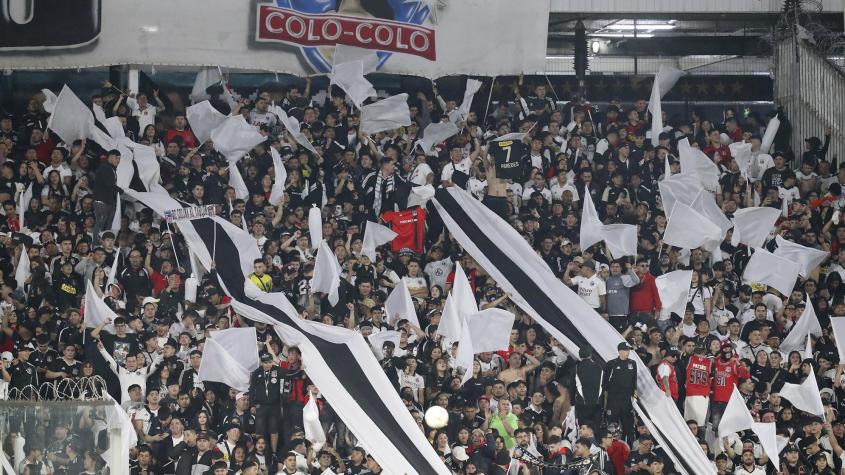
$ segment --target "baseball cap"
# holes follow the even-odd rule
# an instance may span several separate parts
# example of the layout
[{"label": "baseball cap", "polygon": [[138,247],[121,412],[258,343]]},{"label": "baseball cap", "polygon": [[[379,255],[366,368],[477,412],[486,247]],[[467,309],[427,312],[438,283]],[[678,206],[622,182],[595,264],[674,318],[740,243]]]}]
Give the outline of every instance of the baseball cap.
[{"label": "baseball cap", "polygon": [[160,300],[153,297],[149,296],[147,297],[145,297],[142,302],[142,307],[145,306],[150,303],[158,303],[159,301]]},{"label": "baseball cap", "polygon": [[452,451],[452,457],[457,460],[462,462],[468,460],[469,456],[467,455],[466,450],[463,446],[455,446]]},{"label": "baseball cap", "polygon": [[617,346],[617,350],[619,351],[626,350],[632,350],[632,348],[627,342],[623,341],[624,342],[620,342]]},{"label": "baseball cap", "polygon": [[14,358],[12,353],[8,351],[3,351],[5,352],[0,353],[0,359],[1,359],[5,361],[12,361]]}]

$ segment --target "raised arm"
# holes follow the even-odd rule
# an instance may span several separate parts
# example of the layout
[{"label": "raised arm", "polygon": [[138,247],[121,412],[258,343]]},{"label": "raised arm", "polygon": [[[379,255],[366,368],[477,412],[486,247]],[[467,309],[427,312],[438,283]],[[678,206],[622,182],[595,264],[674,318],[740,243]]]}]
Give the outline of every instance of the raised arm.
[{"label": "raised arm", "polygon": [[[112,371],[117,375],[119,374],[118,366],[116,362],[112,356],[106,351],[102,342],[103,341],[98,341],[97,345],[100,355],[105,359],[109,366]],[[102,328],[102,325],[95,329],[98,330]],[[93,337],[93,330],[92,335]]]}]

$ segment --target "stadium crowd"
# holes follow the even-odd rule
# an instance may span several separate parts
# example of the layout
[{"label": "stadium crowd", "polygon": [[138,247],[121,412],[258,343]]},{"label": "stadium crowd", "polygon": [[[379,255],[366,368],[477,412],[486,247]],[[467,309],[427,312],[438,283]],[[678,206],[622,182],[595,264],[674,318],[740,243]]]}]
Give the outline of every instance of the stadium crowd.
[{"label": "stadium crowd", "polygon": [[[825,155],[830,135],[793,145],[784,111],[771,154],[760,150],[767,118],[729,109],[717,119],[696,110],[688,117],[665,117],[657,148],[646,137],[651,122],[645,99],[598,108],[584,101],[556,102],[545,85],[515,86],[513,100],[471,110],[458,133],[428,153],[416,144],[424,129],[459,107],[460,97],[443,97],[436,88],[410,95],[411,126],[369,137],[359,132],[360,116],[338,89],[316,104],[310,81],[278,91],[263,91],[233,107],[267,137],[238,163],[251,197],[236,200],[224,157],[195,137],[182,111],[168,110],[157,94],[124,95],[111,85],[89,99],[96,112],[119,117],[128,138],[156,149],[163,185],[173,196],[193,205],[218,204],[221,215],[250,231],[264,255],[249,278],[264,291],[283,291],[304,318],[353,329],[367,337],[389,329],[401,332],[400,340],[376,348],[383,368],[435,450],[456,474],[504,474],[513,463],[521,474],[594,473],[642,475],[676,473],[674,465],[631,408],[637,379],[630,357],[633,351],[652,369],[656,381],[675,402],[718,473],[843,474],[842,375],[829,321],[845,314],[845,223],[840,223],[845,169]],[[185,284],[195,274],[182,236],[140,204],[123,200],[120,231],[109,231],[117,190],[115,169],[122,157],[87,140],[65,143],[48,129],[42,94],[36,94],[20,109],[5,111],[0,119],[0,276],[2,280],[0,396],[16,398],[32,387],[99,375],[120,380],[115,396],[129,415],[140,440],[130,453],[133,474],[350,474],[383,473],[309,380],[299,349],[286,346],[269,327],[237,316],[211,273],[202,277],[195,302],[185,300]],[[600,364],[587,349],[576,358],[517,306],[451,237],[432,206],[406,209],[411,185],[461,186],[506,219],[536,250],[553,272],[624,335],[617,359]],[[786,208],[775,235],[831,254],[825,263],[797,282],[790,295],[740,278],[751,252],[726,236],[717,261],[700,248],[687,255],[661,241],[668,221],[656,183],[665,175],[680,173],[677,145],[683,137],[710,157],[722,173],[716,201],[729,219],[737,209],[753,206]],[[481,308],[501,307],[516,314],[508,351],[477,354],[470,381],[462,386],[454,367],[455,348],[444,345],[436,330],[454,276],[454,262],[462,263]],[[27,440],[24,460],[13,460],[20,473],[104,474],[102,426],[88,411],[73,418],[32,422],[10,414],[0,417],[5,453],[11,436],[39,423],[50,437]],[[245,326],[256,327],[261,360],[247,393],[199,379],[198,372],[208,331]],[[581,208],[589,192],[603,222],[638,225],[638,256],[613,260],[603,244],[579,247]],[[342,267],[342,289],[337,306],[309,290],[315,260],[308,234],[308,209],[321,207],[323,232]],[[735,385],[757,421],[774,422],[784,443],[776,468],[751,431],[717,437],[716,426]],[[663,312],[654,278],[681,268],[694,270],[685,313]],[[492,138],[524,131],[520,175],[506,180],[493,172]],[[814,340],[812,356],[778,349],[807,306],[814,306],[824,333]],[[785,383],[799,383],[816,377],[827,412],[824,418],[798,410],[778,394]],[[390,328],[383,301],[400,280],[410,289],[421,326],[402,318]],[[111,322],[114,331],[87,327],[83,313],[87,282],[120,317]],[[309,398],[316,398],[329,444],[315,452],[303,431],[302,411]],[[367,220],[386,224],[399,234],[392,243],[378,248],[375,262],[360,251]],[[317,155],[298,145],[270,109],[274,103],[299,120]],[[287,177],[284,200],[275,206],[268,202],[275,175],[270,147],[282,155]],[[752,171],[743,175],[727,144],[743,141],[752,143]],[[423,414],[433,404],[449,410],[449,424],[437,430],[425,426]],[[22,251],[28,254],[31,270],[25,282],[14,280]],[[21,220],[20,195],[31,185],[33,193]],[[705,405],[703,416],[689,409],[692,396]],[[107,284],[114,265],[117,282]]]}]

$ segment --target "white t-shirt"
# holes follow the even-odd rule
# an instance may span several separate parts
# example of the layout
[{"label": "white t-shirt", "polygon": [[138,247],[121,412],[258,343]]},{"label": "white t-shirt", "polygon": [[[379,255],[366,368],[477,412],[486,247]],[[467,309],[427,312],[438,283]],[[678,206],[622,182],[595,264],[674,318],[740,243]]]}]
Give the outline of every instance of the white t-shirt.
[{"label": "white t-shirt", "polygon": [[[148,125],[154,125],[157,112],[156,107],[148,103],[145,109],[141,110],[136,101],[134,108],[130,105],[133,116],[137,117],[139,128],[139,133],[142,134]],[[127,99],[127,104],[132,104],[128,101]]]},{"label": "white t-shirt", "polygon": [[404,281],[409,292],[412,292],[417,289],[423,288],[427,289],[428,287],[426,280],[422,277],[416,277],[406,276],[401,279]]},{"label": "white t-shirt", "polygon": [[408,375],[403,371],[399,373],[399,385],[401,389],[406,387],[411,388],[416,402],[420,402],[417,400],[418,396],[418,390],[425,388],[424,378],[418,374]]},{"label": "white t-shirt", "polygon": [[445,290],[447,278],[452,269],[453,265],[451,258],[447,257],[441,260],[429,262],[424,269],[424,273],[428,276],[431,286],[440,286],[441,290]]},{"label": "white t-shirt", "polygon": [[578,295],[589,305],[595,309],[599,308],[601,303],[599,297],[606,294],[606,288],[605,283],[596,273],[592,277],[588,278],[581,276],[576,276],[571,278],[571,282],[578,287]]},{"label": "white t-shirt", "polygon": [[431,167],[426,163],[421,163],[415,167],[410,176],[409,181],[414,184],[422,186],[427,184],[426,181],[427,177],[433,173]]},{"label": "white t-shirt", "polygon": [[441,175],[441,181],[451,181],[452,175],[455,171],[459,171],[469,175],[472,168],[472,161],[468,158],[464,158],[456,164],[450,161],[450,162],[444,166]]},{"label": "white t-shirt", "polygon": [[699,288],[693,288],[689,290],[688,303],[692,303],[694,310],[693,314],[701,315],[705,314],[704,302],[708,299],[712,298],[712,288],[708,286],[706,286]]},{"label": "white t-shirt", "polygon": [[577,189],[571,184],[567,183],[564,185],[560,185],[558,181],[554,181],[551,186],[551,193],[554,200],[561,200],[563,192],[568,190],[572,193],[572,197],[573,201],[579,201],[579,195]]},{"label": "white t-shirt", "polygon": [[480,180],[475,177],[471,177],[468,181],[467,185],[467,189],[475,198],[480,200],[484,198],[488,184],[486,180]]}]

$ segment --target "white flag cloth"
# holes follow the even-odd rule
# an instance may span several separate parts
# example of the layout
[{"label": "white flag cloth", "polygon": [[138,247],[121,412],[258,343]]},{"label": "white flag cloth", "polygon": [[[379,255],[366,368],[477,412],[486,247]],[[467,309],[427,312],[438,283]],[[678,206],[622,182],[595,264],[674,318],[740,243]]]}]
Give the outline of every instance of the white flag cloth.
[{"label": "white flag cloth", "polygon": [[669,216],[667,227],[664,233],[663,242],[678,247],[688,249],[694,249],[720,241],[722,234],[720,228],[705,217],[692,208],[680,202],[676,202]]},{"label": "white flag cloth", "polygon": [[602,226],[602,235],[610,253],[613,258],[620,258],[624,256],[636,256],[638,243],[637,226],[628,224],[611,224]]},{"label": "white flag cloth", "polygon": [[769,459],[772,461],[775,467],[780,467],[779,460],[779,454],[776,431],[776,423],[772,422],[767,423],[759,422],[754,422],[751,428],[758,438]]},{"label": "white flag cloth", "polygon": [[368,256],[371,262],[376,263],[376,248],[392,241],[398,234],[389,228],[375,222],[367,221],[366,224],[361,250],[362,254]]},{"label": "white flag cloth", "polygon": [[427,202],[433,198],[435,194],[434,185],[429,184],[421,186],[411,186],[410,193],[408,200],[408,207],[410,208],[416,206],[425,206]]},{"label": "white flag cloth", "polygon": [[677,270],[662,275],[655,278],[655,282],[663,309],[669,312],[682,316],[685,311],[691,284],[692,270]]},{"label": "white flag cloth", "polygon": [[311,242],[311,248],[314,250],[323,239],[322,226],[322,217],[320,208],[313,206],[310,210],[309,208],[308,221],[309,234]]},{"label": "white flag cloth", "polygon": [[192,103],[195,104],[210,98],[206,91],[209,87],[220,83],[223,78],[218,67],[205,67],[199,71],[196,77],[189,97]]},{"label": "white flag cloth", "polygon": [[775,115],[768,123],[765,130],[764,134],[761,140],[761,149],[760,149],[762,153],[770,153],[775,137],[780,126],[780,121],[778,115]]},{"label": "white flag cloth", "polygon": [[17,283],[17,290],[24,291],[25,282],[31,276],[30,260],[26,246],[22,244],[22,249],[17,266],[15,270],[15,279]]},{"label": "white flag cloth", "polygon": [[119,117],[115,116],[108,118],[102,123],[109,135],[114,139],[120,139],[126,137],[124,129]]},{"label": "white flag cloth", "polygon": [[423,137],[417,142],[423,151],[427,154],[432,151],[432,148],[436,145],[457,134],[459,131],[458,127],[453,122],[433,122],[424,128]]},{"label": "white flag cloth", "polygon": [[363,74],[368,74],[377,71],[379,60],[378,53],[374,50],[352,46],[336,44],[333,54],[333,60],[334,64],[340,64],[355,61],[362,61],[363,67]]},{"label": "white flag cloth", "polygon": [[376,91],[373,86],[364,76],[364,64],[363,59],[359,59],[343,63],[339,63],[335,59],[330,76],[332,84],[336,85],[345,91],[351,101],[360,109],[363,103],[369,98],[377,95]]},{"label": "white flag cloth", "polygon": [[[112,321],[119,316],[97,295],[91,280],[88,280],[86,284],[86,290],[84,310],[84,326],[87,328],[95,328],[100,325],[111,319]],[[109,323],[102,328],[109,333],[115,334],[114,323]]]},{"label": "white flag cloth", "polygon": [[393,328],[399,319],[406,319],[419,328],[419,322],[414,305],[413,301],[404,279],[402,279],[396,286],[384,302],[384,306],[388,324]]},{"label": "white flag cloth", "polygon": [[800,269],[799,273],[802,277],[806,278],[829,257],[829,252],[818,250],[789,241],[777,235],[775,239],[778,248],[774,251],[774,255],[788,260],[797,263]]},{"label": "white flag cloth", "polygon": [[102,123],[103,122],[107,119],[105,112],[105,111],[102,106],[96,104],[92,104],[92,109],[94,116],[96,120]]},{"label": "white flag cloth", "polygon": [[122,218],[121,205],[120,195],[119,191],[116,195],[115,214],[114,214],[110,230],[116,234],[118,233],[121,227],[121,216]]},{"label": "white flag cloth", "polygon": [[[106,394],[106,400],[110,401],[112,405],[105,408],[106,413],[107,429],[109,432],[114,431],[121,431],[120,446],[113,448],[121,454],[128,454],[131,448],[136,446],[138,441],[137,434],[127,413],[110,395]],[[100,455],[110,468],[110,473],[130,473],[130,459],[124,455],[116,457],[110,452],[111,448]],[[118,470],[114,463],[122,463],[122,470]]]},{"label": "white flag cloth", "polygon": [[691,147],[687,138],[685,138],[678,142],[678,150],[682,173],[691,173],[697,176],[703,187],[707,190],[713,192],[718,192],[720,188],[719,183],[720,173],[716,164],[699,149]]},{"label": "white flag cloth", "polygon": [[735,246],[742,243],[752,247],[762,247],[765,241],[780,215],[780,211],[775,208],[765,207],[751,207],[737,210],[734,214],[734,229],[731,241],[731,244]]},{"label": "white flag cloth", "polygon": [[365,106],[361,108],[361,129],[363,133],[369,135],[384,131],[391,130],[410,125],[411,124],[409,107],[407,101],[408,96],[405,92]]},{"label": "white flag cloth", "polygon": [[785,383],[780,392],[780,396],[788,400],[798,409],[824,418],[824,409],[815,375],[811,374],[803,383],[799,384]]},{"label": "white flag cloth", "polygon": [[480,89],[483,83],[481,81],[473,79],[468,79],[466,85],[464,96],[461,105],[455,110],[448,114],[451,122],[456,124],[460,121],[465,120],[469,113],[474,96]]},{"label": "white flag cloth", "polygon": [[280,106],[275,106],[270,110],[277,115],[288,133],[290,133],[297,143],[301,145],[315,155],[321,155],[313,145],[301,131],[301,126],[299,122],[295,117],[290,117]]},{"label": "white flag cloth", "polygon": [[727,218],[716,202],[714,194],[706,190],[702,189],[696,197],[696,198],[690,206],[696,210],[721,229],[722,233],[720,239],[724,238],[728,230],[733,227],[733,223]]},{"label": "white flag cloth", "polygon": [[48,121],[48,128],[54,132],[67,144],[71,144],[76,140],[85,138],[92,140],[105,149],[114,149],[114,141],[104,132],[96,127],[92,111],[77,97],[69,87],[65,84],[54,105],[54,109]]},{"label": "white flag cloth", "polygon": [[25,228],[25,215],[30,205],[33,195],[32,182],[27,187],[19,196],[19,200],[17,208],[17,212],[21,229]]},{"label": "white flag cloth", "polygon": [[117,268],[118,270],[120,256],[121,256],[119,246],[115,250],[115,255],[114,260],[110,268],[106,283],[106,288],[108,291],[108,286],[116,282]]},{"label": "white flag cloth", "polygon": [[509,343],[510,336],[515,320],[514,314],[505,310],[496,308],[490,308],[476,313],[467,317],[466,321],[472,340],[472,345],[475,353],[489,352],[507,350]]},{"label": "white flag cloth", "polygon": [[799,266],[791,261],[775,255],[763,249],[757,249],[751,257],[743,273],[742,279],[747,282],[757,282],[765,284],[776,289],[784,295],[789,295],[794,287],[800,268]]},{"label": "white flag cloth", "polygon": [[603,240],[602,229],[603,225],[600,220],[593,203],[590,193],[585,193],[583,205],[582,216],[580,230],[580,245],[581,249],[586,249]]},{"label": "white flag cloth", "polygon": [[52,113],[58,98],[50,89],[45,89],[41,90],[45,97],[45,101],[42,105],[44,111],[48,113]]},{"label": "white flag cloth", "polygon": [[269,200],[270,204],[276,206],[283,200],[284,196],[285,185],[287,177],[287,172],[279,153],[275,148],[270,147],[270,152],[273,162],[274,173],[275,175],[273,184],[271,188],[271,192]]},{"label": "white flag cloth", "polygon": [[116,169],[116,185],[124,189],[129,188],[133,177],[135,173],[135,167],[133,166],[134,156],[131,149],[126,146],[122,141],[115,141],[114,145],[121,155],[121,159]]},{"label": "white flag cloth", "polygon": [[810,334],[808,334],[806,338],[806,341],[804,351],[804,359],[813,359],[813,353],[812,338]]},{"label": "white flag cloth", "polygon": [[238,161],[247,153],[260,143],[265,141],[265,137],[259,132],[258,128],[247,123],[245,119],[242,115],[228,117],[222,124],[212,130],[211,135],[216,150],[225,156],[230,165]]},{"label": "white flag cloth", "polygon": [[385,342],[390,341],[394,343],[394,349],[399,347],[401,332],[394,330],[382,330],[378,332],[371,334],[367,339],[377,359],[380,361],[384,358],[382,348]]},{"label": "white flag cloth", "polygon": [[461,322],[461,334],[459,340],[458,350],[455,363],[456,368],[463,368],[464,371],[461,380],[461,387],[472,377],[472,372],[474,356],[476,352],[473,343],[472,337],[467,318],[463,318]]},{"label": "white flag cloth", "polygon": [[229,162],[228,171],[229,176],[228,185],[234,189],[236,198],[243,200],[249,200],[249,191],[241,174],[236,162]]},{"label": "white flag cloth", "polygon": [[669,218],[675,202],[680,202],[694,209],[722,230],[723,236],[733,225],[715,201],[715,196],[703,188],[696,175],[689,173],[679,173],[661,180],[658,185],[663,203],[663,208]]},{"label": "white flag cloth", "polygon": [[311,282],[312,291],[326,293],[331,304],[336,305],[339,299],[340,274],[341,270],[337,258],[324,239],[319,244],[318,252],[315,259],[314,272]]},{"label": "white flag cloth", "polygon": [[309,393],[309,399],[303,409],[303,427],[305,434],[305,438],[312,443],[312,449],[317,452],[326,444],[326,436],[319,418],[319,410],[314,395]]},{"label": "white flag cloth", "polygon": [[832,328],[839,356],[839,361],[845,361],[845,317],[832,317],[830,320],[830,324]]},{"label": "white flag cloth", "polygon": [[685,72],[668,65],[661,64],[658,72],[654,80],[648,108],[652,115],[651,141],[654,146],[657,146],[659,142],[659,134],[663,131],[661,99],[666,95]]},{"label": "white flag cloth", "polygon": [[453,282],[452,293],[454,300],[455,307],[461,318],[465,318],[479,311],[475,297],[468,279],[463,269],[460,264],[455,263],[455,274]]},{"label": "white flag cloth", "polygon": [[732,156],[735,159],[743,177],[747,176],[752,159],[751,150],[751,144],[747,142],[735,142],[728,145]]},{"label": "white flag cloth", "polygon": [[202,144],[211,138],[212,132],[224,122],[226,121],[227,117],[215,109],[209,101],[203,101],[188,107],[186,110],[186,117],[193,133],[197,138],[199,143]]},{"label": "white flag cloth", "polygon": [[122,138],[119,143],[131,150],[131,157],[137,167],[138,177],[148,192],[165,193],[167,192],[161,184],[160,164],[153,148],[146,145],[136,143],[127,138]]},{"label": "white flag cloth", "polygon": [[242,392],[248,392],[251,372],[259,367],[259,362],[256,331],[254,327],[234,328],[211,332],[207,338],[197,376],[203,381],[211,381],[223,383]]},{"label": "white flag cloth", "polygon": [[718,429],[719,437],[725,437],[733,433],[751,429],[754,423],[753,418],[736,386],[734,386],[731,396],[720,421]]},{"label": "white flag cloth", "polygon": [[649,102],[648,108],[651,113],[651,122],[650,139],[653,146],[655,147],[659,145],[659,136],[663,131],[661,96],[659,83],[656,79],[653,85]]},{"label": "white flag cloth", "polygon": [[436,333],[442,336],[445,342],[454,342],[459,340],[462,330],[463,320],[454,303],[454,295],[450,292],[446,298],[438,327]]},{"label": "white flag cloth", "polygon": [[822,329],[810,299],[806,299],[807,304],[803,312],[794,324],[787,335],[783,340],[780,346],[780,350],[785,354],[803,347],[806,343],[806,339],[809,334],[818,337],[822,336]]}]

